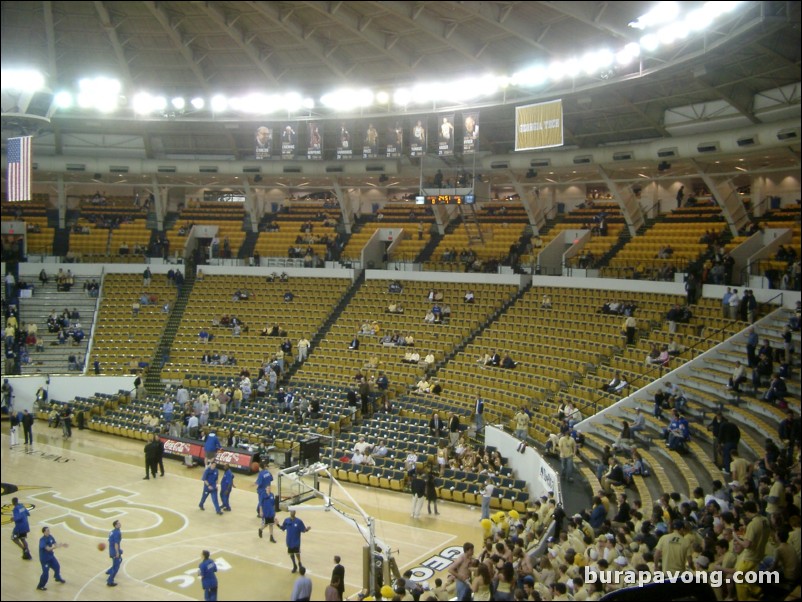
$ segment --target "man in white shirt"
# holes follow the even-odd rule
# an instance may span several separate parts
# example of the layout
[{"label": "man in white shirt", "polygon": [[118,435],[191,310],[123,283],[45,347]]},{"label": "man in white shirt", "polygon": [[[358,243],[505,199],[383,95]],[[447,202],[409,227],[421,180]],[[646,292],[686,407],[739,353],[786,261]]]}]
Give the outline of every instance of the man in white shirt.
[{"label": "man in white shirt", "polygon": [[739,295],[737,289],[733,289],[733,290],[728,302],[729,306],[729,315],[730,319],[735,320],[738,318],[738,312],[740,305],[741,300]]},{"label": "man in white shirt", "polygon": [[481,519],[489,518],[490,502],[493,496],[494,491],[495,487],[492,480],[488,479],[485,484],[485,486],[481,493],[482,495]]},{"label": "man in white shirt", "polygon": [[309,346],[310,348],[310,342],[307,338],[303,337],[297,342],[298,356],[298,361],[301,362],[305,361],[307,357]]},{"label": "man in white shirt", "polygon": [[364,436],[360,436],[358,442],[354,446],[354,452],[358,452],[363,455],[367,453],[367,451],[370,446],[366,441]]},{"label": "man in white shirt", "polygon": [[193,439],[197,439],[199,435],[199,418],[194,412],[189,418],[187,424],[186,436]]},{"label": "man in white shirt", "polygon": [[179,406],[183,406],[189,399],[189,392],[183,385],[176,391],[176,402]]}]

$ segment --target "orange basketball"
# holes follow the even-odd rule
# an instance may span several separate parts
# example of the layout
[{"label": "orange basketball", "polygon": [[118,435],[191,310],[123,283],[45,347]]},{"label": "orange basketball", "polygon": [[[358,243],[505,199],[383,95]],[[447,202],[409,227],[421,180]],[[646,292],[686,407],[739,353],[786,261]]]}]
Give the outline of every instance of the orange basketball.
[{"label": "orange basketball", "polygon": [[102,542],[99,542],[97,546],[98,550],[100,551],[104,551],[106,548],[106,543]]},{"label": "orange basketball", "polygon": [[252,462],[250,467],[252,472],[259,472],[260,470],[260,464],[257,462]]}]

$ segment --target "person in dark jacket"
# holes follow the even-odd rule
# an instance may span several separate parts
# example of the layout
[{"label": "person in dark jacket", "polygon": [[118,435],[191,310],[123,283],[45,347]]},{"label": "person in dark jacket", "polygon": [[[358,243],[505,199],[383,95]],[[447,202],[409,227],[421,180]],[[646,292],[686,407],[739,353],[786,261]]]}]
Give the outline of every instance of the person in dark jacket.
[{"label": "person in dark jacket", "polygon": [[146,473],[144,480],[150,480],[150,473],[156,479],[159,451],[159,443],[158,436],[154,434],[144,447]]},{"label": "person in dark jacket", "polygon": [[726,473],[730,473],[731,452],[738,447],[741,435],[739,427],[734,423],[728,420],[727,416],[721,416],[718,430],[717,443],[721,448],[722,456],[722,471]]},{"label": "person in dark jacket", "polygon": [[439,515],[440,514],[437,508],[437,501],[438,499],[434,473],[433,472],[429,472],[426,479],[426,484],[425,493],[427,501],[427,506],[428,514],[432,514],[432,504],[434,507],[434,515]]}]

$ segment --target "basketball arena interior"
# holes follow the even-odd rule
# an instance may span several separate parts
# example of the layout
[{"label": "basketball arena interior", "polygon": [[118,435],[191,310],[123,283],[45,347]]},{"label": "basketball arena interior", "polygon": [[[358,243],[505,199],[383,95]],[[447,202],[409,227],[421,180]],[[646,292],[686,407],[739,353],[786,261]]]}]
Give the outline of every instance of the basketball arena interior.
[{"label": "basketball arena interior", "polygon": [[[210,526],[192,497],[197,493],[209,432],[223,441],[218,457],[237,473],[236,502],[254,503],[254,469],[320,471],[321,492],[336,481],[358,498],[355,523],[379,515],[385,538],[421,545],[414,557],[392,556],[361,526],[353,537],[345,596],[383,598],[400,576],[415,599],[457,599],[462,590],[450,583],[446,549],[506,538],[513,577],[499,558],[487,561],[494,599],[625,599],[626,587],[588,584],[586,567],[659,570],[668,560],[657,540],[683,531],[683,570],[777,571],[780,580],[765,586],[726,584],[688,594],[729,599],[779,599],[800,594],[800,98],[800,4],[791,2],[167,2],[6,2],[2,3],[3,540],[2,599],[29,600],[39,572],[37,560],[15,569],[11,495],[31,505],[31,549],[45,523],[74,548],[56,553],[79,577],[48,588],[74,600],[107,599],[103,581],[77,558],[105,538],[114,512],[75,505],[97,490],[166,508],[160,532],[129,507],[135,530],[127,599],[194,599],[204,592],[158,569],[194,574],[203,547],[229,559],[220,573],[221,597],[288,599],[294,583],[283,554],[254,553],[256,521],[248,508],[249,526]],[[141,483],[142,446],[156,434],[165,446],[169,472],[188,477],[177,484]],[[334,546],[314,530],[313,599],[324,599]],[[431,472],[441,515],[408,513],[418,479]],[[279,571],[274,587],[249,580],[251,571]],[[35,417],[30,446],[16,417],[26,411]],[[187,554],[174,563],[163,542],[188,544]],[[772,534],[743,543],[764,518]],[[607,508],[599,523],[590,521],[600,503]],[[159,561],[143,560],[158,541]],[[610,534],[618,551],[600,551]]]}]

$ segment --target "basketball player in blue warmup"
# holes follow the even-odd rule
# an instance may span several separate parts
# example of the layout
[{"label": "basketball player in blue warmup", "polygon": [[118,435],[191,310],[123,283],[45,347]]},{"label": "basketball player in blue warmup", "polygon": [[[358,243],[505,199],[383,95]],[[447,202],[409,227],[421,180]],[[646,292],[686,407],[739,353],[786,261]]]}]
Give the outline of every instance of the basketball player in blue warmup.
[{"label": "basketball player in blue warmup", "polygon": [[204,504],[207,498],[211,495],[212,500],[215,510],[218,515],[222,515],[218,499],[218,473],[216,461],[212,461],[204,471],[202,478],[204,486],[203,493],[199,505],[200,510],[204,510]]},{"label": "basketball player in blue warmup", "polygon": [[276,511],[275,510],[275,497],[270,490],[264,496],[260,498],[261,506],[262,525],[258,530],[259,537],[262,539],[264,527],[267,525],[269,529],[270,536],[270,540],[272,543],[276,543],[274,536],[274,527]]},{"label": "basketball player in blue warmup", "polygon": [[292,573],[296,573],[299,566],[302,566],[300,550],[302,533],[310,531],[312,527],[307,527],[300,518],[296,518],[296,510],[290,510],[290,516],[283,521],[279,528],[286,532],[286,543],[293,566]]},{"label": "basketball player in blue warmup", "polygon": [[42,571],[37,590],[46,591],[46,587],[49,577],[49,573],[51,569],[54,571],[56,581],[63,584],[67,582],[62,578],[60,571],[60,565],[54,553],[55,549],[62,547],[66,547],[66,544],[58,544],[50,532],[49,527],[42,527],[42,536],[39,543],[39,555]]},{"label": "basketball player in blue warmup", "polygon": [[231,511],[230,503],[229,500],[231,492],[234,487],[234,476],[230,465],[226,465],[226,469],[220,483],[220,494],[223,511]]},{"label": "basketball player in blue warmup", "polygon": [[263,498],[267,492],[271,491],[271,487],[273,479],[272,475],[267,468],[267,463],[263,461],[260,465],[260,470],[255,483],[257,490],[258,501],[257,504],[257,516],[262,516],[261,511]]},{"label": "basketball player in blue warmup", "polygon": [[107,582],[107,586],[114,587],[118,584],[114,580],[120,568],[122,561],[122,555],[121,542],[122,538],[121,529],[121,522],[117,519],[113,524],[113,530],[109,532],[108,541],[109,556],[112,560],[112,566],[105,572],[108,576]]},{"label": "basketball player in blue warmup", "polygon": [[28,518],[30,515],[28,510],[23,504],[19,502],[18,497],[12,498],[14,528],[12,534],[12,540],[16,545],[20,547],[23,553],[21,557],[25,560],[30,560],[32,559],[27,542],[27,536],[30,532],[30,528]]}]

